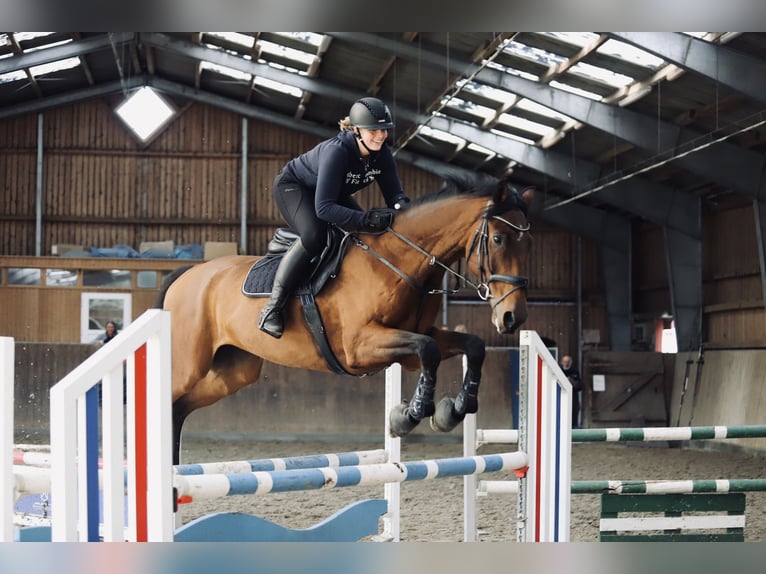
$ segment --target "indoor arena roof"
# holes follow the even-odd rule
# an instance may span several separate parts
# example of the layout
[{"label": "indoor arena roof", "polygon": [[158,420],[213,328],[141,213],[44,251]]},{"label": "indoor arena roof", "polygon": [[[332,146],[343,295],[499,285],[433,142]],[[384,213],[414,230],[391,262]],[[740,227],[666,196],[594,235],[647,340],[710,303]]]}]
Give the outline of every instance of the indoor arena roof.
[{"label": "indoor arena roof", "polygon": [[399,159],[442,175],[467,172],[510,177],[517,185],[537,187],[540,212],[552,223],[604,241],[607,225],[641,219],[693,236],[699,233],[697,198],[703,198],[703,206],[764,200],[764,141],[766,137],[766,33],[587,32],[583,33],[533,32],[397,32],[393,33],[331,32],[50,33],[0,32],[0,120],[100,97],[116,109],[130,93],[149,86],[179,108],[189,102],[203,102],[241,115],[322,137],[331,136],[355,99],[372,94],[388,102],[397,123],[391,141]]}]

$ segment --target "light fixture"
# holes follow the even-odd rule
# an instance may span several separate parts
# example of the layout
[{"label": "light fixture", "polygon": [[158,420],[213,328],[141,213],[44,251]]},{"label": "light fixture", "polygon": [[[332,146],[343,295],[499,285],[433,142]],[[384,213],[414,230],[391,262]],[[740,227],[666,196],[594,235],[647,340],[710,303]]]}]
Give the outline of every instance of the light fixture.
[{"label": "light fixture", "polygon": [[161,96],[150,87],[142,87],[127,98],[116,108],[116,113],[141,142],[145,143],[158,133],[161,128],[166,125],[175,114],[175,109]]}]

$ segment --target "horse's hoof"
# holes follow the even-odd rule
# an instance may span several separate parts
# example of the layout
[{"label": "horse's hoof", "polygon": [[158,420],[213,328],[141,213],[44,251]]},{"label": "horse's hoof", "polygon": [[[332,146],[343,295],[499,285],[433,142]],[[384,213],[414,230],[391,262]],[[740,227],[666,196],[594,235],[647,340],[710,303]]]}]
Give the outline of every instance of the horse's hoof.
[{"label": "horse's hoof", "polygon": [[448,397],[444,397],[436,407],[436,411],[431,418],[431,428],[436,431],[443,432],[449,432],[462,422],[466,415],[461,415],[455,411],[455,401]]},{"label": "horse's hoof", "polygon": [[408,410],[408,406],[405,402],[392,408],[389,414],[389,431],[392,437],[401,437],[406,435],[414,429],[418,425],[419,421],[412,419],[409,415]]},{"label": "horse's hoof", "polygon": [[464,416],[459,416],[456,412],[454,406],[454,400],[449,397],[444,397],[438,404],[434,413],[430,420],[430,425],[433,430],[441,432],[450,432],[463,420]]}]

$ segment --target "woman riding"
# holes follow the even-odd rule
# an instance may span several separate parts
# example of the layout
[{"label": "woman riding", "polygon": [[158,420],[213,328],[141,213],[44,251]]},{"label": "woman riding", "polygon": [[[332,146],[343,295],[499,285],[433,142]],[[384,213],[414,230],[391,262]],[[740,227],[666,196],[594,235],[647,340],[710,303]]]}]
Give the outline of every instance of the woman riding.
[{"label": "woman riding", "polygon": [[353,104],[347,117],[338,122],[341,130],[337,136],[321,142],[312,149],[289,161],[275,178],[273,190],[278,208],[290,228],[299,236],[282,259],[276,273],[270,299],[262,311],[258,328],[276,338],[280,338],[284,330],[282,311],[291,293],[305,277],[316,257],[320,255],[327,242],[327,226],[332,223],[341,227],[364,228],[376,231],[385,230],[392,221],[391,211],[364,211],[352,195],[377,180],[388,208],[399,209],[409,201],[402,188],[391,149],[387,143],[388,133],[394,126],[389,109],[380,99],[366,96]]}]

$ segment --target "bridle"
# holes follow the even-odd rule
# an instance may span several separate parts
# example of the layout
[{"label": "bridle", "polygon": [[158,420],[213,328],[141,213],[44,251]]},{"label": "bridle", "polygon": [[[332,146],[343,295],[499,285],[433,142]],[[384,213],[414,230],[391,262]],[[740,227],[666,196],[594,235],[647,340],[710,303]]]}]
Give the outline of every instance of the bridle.
[{"label": "bridle", "polygon": [[[459,280],[475,289],[479,297],[483,300],[497,299],[492,306],[492,311],[507,297],[519,289],[526,289],[529,281],[527,277],[507,274],[497,274],[492,271],[489,253],[489,219],[500,221],[519,233],[524,233],[530,230],[530,224],[519,226],[497,215],[489,216],[485,214],[479,226],[475,231],[470,245],[466,259],[470,259],[471,255],[476,252],[478,275],[479,282],[475,283],[468,278],[441,262],[437,258],[402,234],[389,226],[385,229],[403,242],[426,257],[430,266],[439,266]],[[377,252],[355,235],[354,240],[355,244],[371,254],[399,275],[408,283],[416,289],[425,290],[416,280],[405,273],[394,264]],[[513,286],[498,298],[492,295],[489,287],[492,282],[506,283]],[[458,289],[431,289],[425,291],[428,295],[441,294],[455,294]],[[486,272],[484,261],[486,259]]]},{"label": "bridle", "polygon": [[[495,215],[490,217],[483,217],[482,222],[475,232],[466,258],[469,259],[476,248],[479,283],[475,287],[479,296],[482,300],[487,300],[493,297],[489,291],[489,283],[500,282],[513,286],[496,300],[492,306],[493,311],[502,301],[517,290],[527,288],[529,281],[527,277],[508,274],[497,274],[493,272],[489,255],[489,219],[500,221],[521,234],[529,231],[531,225],[527,222],[524,226],[517,225],[499,216]],[[482,264],[482,259],[486,259],[486,280],[485,277],[485,268]]]}]

